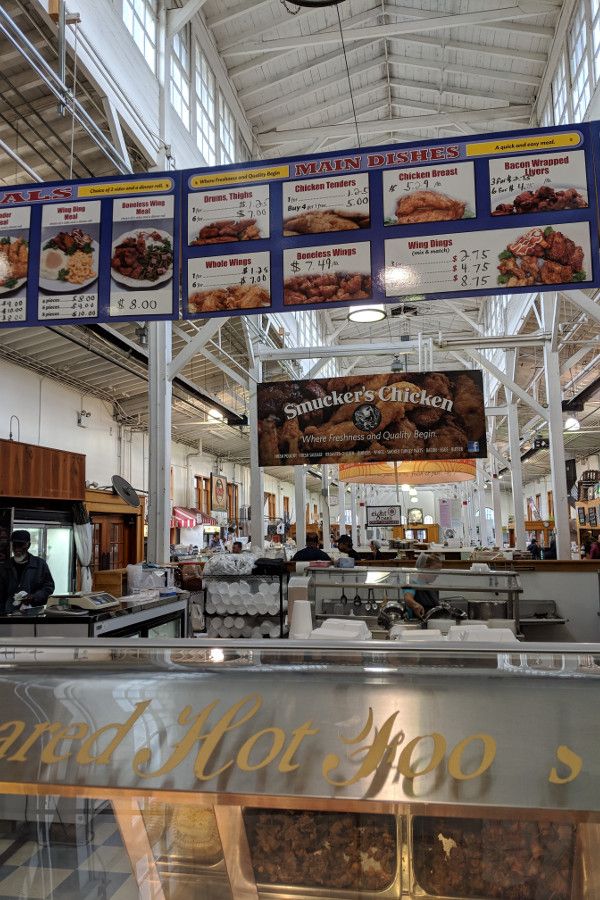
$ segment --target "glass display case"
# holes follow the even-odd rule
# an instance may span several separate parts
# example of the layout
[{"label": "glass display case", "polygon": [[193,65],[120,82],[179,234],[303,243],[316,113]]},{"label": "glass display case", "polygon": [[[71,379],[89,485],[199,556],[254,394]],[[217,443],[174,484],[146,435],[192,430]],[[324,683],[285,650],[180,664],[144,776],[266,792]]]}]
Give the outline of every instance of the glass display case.
[{"label": "glass display case", "polygon": [[451,569],[419,570],[412,568],[376,568],[369,567],[311,569],[310,596],[317,620],[333,617],[351,616],[366,619],[373,631],[382,606],[389,600],[402,601],[404,588],[423,587],[437,591],[440,601],[446,601],[465,612],[470,619],[485,618],[509,619],[514,621],[517,634],[520,629],[519,599],[522,589],[518,573],[514,571],[484,571]]},{"label": "glass display case", "polygon": [[447,652],[433,645],[410,650],[375,641],[366,646],[304,645],[288,641],[222,641],[213,646],[183,641],[148,645],[86,641],[72,647],[46,641],[33,647],[17,642],[0,645],[2,720],[0,724],[0,897],[186,900],[194,896],[209,900],[373,900],[377,898],[455,900],[591,900],[600,896],[600,785],[594,774],[600,727],[594,711],[600,690],[600,645],[544,645],[516,653],[503,647]]}]

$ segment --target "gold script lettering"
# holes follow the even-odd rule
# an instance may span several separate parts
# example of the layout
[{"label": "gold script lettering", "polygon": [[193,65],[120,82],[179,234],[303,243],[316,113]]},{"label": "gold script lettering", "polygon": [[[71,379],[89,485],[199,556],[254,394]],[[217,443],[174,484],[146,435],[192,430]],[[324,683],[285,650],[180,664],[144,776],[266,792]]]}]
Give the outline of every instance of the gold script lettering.
[{"label": "gold script lettering", "polygon": [[[214,700],[198,714],[192,725],[182,740],[176,744],[174,751],[161,767],[153,771],[144,771],[143,767],[151,760],[152,752],[149,748],[142,748],[136,754],[132,764],[134,773],[142,778],[149,778],[162,776],[170,772],[182,762],[202,735],[202,731],[208,718],[219,702]],[[187,705],[178,717],[179,724],[186,725],[191,712],[191,707]]]},{"label": "gold script lettering", "polygon": [[278,765],[279,772],[285,773],[297,770],[299,767],[299,763],[293,763],[293,757],[299,748],[305,737],[318,734],[320,729],[311,728],[313,721],[308,721],[292,731],[293,738],[289,745],[286,749]]},{"label": "gold script lettering", "polygon": [[12,756],[8,757],[8,761],[26,762],[26,755],[38,738],[43,734],[48,732],[55,733],[63,728],[61,723],[47,723],[40,723],[35,726],[33,731],[20,748]]},{"label": "gold script lettering", "polygon": [[[262,705],[262,698],[257,694],[251,694],[241,700],[229,709],[217,723],[215,727],[208,733],[199,737],[204,743],[197,755],[194,768],[196,777],[203,781],[207,781],[221,774],[233,765],[233,760],[229,760],[220,768],[208,774],[205,769],[214,751],[225,734],[238,728],[254,717]],[[236,715],[251,703],[250,708],[236,721]]]},{"label": "gold script lettering", "polygon": [[[484,773],[492,764],[495,758],[496,752],[496,742],[494,738],[489,735],[481,733],[470,736],[461,741],[453,750],[449,757],[448,766],[449,773],[455,780],[465,781],[475,779]],[[481,741],[483,745],[483,753],[481,761],[477,769],[470,773],[464,773],[461,765],[462,755],[466,748],[474,741]]]},{"label": "gold script lettering", "polygon": [[[427,774],[433,770],[441,763],[444,758],[446,750],[446,741],[442,734],[435,733],[425,735],[416,737],[407,744],[400,755],[398,766],[399,771],[405,778],[415,778]],[[418,771],[413,767],[411,761],[412,753],[419,743],[427,738],[431,738],[433,742],[432,754],[429,763],[422,769]]]},{"label": "gold script lettering", "polygon": [[[240,749],[237,758],[237,764],[242,771],[256,771],[269,765],[278,755],[284,746],[286,738],[286,734],[282,729],[275,727],[270,727],[256,733],[245,742]],[[264,735],[272,734],[271,748],[265,757],[259,762],[255,764],[250,764],[250,754],[255,746]]]},{"label": "gold script lettering", "polygon": [[59,744],[63,741],[70,741],[83,739],[88,734],[89,726],[84,723],[74,723],[63,728],[54,735],[43,749],[41,755],[41,761],[48,765],[65,760],[71,756],[71,751],[60,754],[56,753]]},{"label": "gold script lettering", "polygon": [[[148,700],[136,704],[133,712],[126,722],[121,724],[117,723],[107,724],[91,734],[84,742],[78,753],[76,759],[79,764],[86,764],[95,763],[101,765],[105,765],[109,763],[112,754],[118,745],[122,742],[137,720],[141,717],[152,701]],[[115,735],[105,749],[97,756],[91,755],[91,749],[100,736],[111,730],[115,730]]]},{"label": "gold script lettering", "polygon": [[13,733],[4,737],[0,738],[0,759],[4,757],[9,749],[14,743],[21,736],[25,729],[25,723],[20,720],[14,720],[2,724],[0,727],[0,733],[11,728],[13,729]]},{"label": "gold script lettering", "polygon": [[[391,738],[391,733],[399,711],[395,711],[385,722],[380,730],[375,736],[372,744],[353,753],[351,759],[366,749],[366,753],[358,771],[354,776],[346,780],[335,780],[329,776],[340,764],[340,757],[335,754],[327,754],[323,762],[322,770],[323,776],[328,783],[337,787],[349,786],[374,773],[387,756],[388,762],[392,763],[398,745],[403,737],[402,733]],[[364,736],[364,727],[360,736]],[[349,741],[344,743],[355,743]]]},{"label": "gold script lettering", "polygon": [[566,784],[576,779],[579,775],[583,766],[583,759],[566,745],[560,745],[557,749],[556,754],[558,761],[562,763],[568,767],[570,771],[568,775],[564,777],[559,776],[556,767],[552,767],[549,777],[549,782],[555,784]]}]

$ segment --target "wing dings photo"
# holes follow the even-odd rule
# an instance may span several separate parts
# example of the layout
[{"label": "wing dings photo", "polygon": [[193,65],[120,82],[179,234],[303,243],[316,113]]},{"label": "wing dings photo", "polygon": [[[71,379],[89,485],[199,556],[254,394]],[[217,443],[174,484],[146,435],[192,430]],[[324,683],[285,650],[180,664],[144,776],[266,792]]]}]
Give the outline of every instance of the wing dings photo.
[{"label": "wing dings photo", "polygon": [[260,465],[297,465],[307,463],[367,462],[485,457],[486,451],[482,374],[476,371],[387,374],[265,383],[258,386]]}]

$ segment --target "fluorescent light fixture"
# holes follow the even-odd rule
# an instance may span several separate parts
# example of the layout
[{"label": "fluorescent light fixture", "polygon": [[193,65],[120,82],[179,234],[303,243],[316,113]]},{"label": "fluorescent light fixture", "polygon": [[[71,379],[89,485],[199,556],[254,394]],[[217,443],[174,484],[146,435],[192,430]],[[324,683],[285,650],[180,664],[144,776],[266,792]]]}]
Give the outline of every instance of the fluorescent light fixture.
[{"label": "fluorescent light fixture", "polygon": [[208,417],[216,420],[223,421],[225,417],[223,413],[216,409],[209,409],[207,413]]},{"label": "fluorescent light fixture", "polygon": [[411,490],[411,485],[407,484],[401,484],[400,486],[402,491],[406,491],[407,492]]},{"label": "fluorescent light fixture", "polygon": [[383,320],[387,316],[384,304],[376,304],[378,305],[361,306],[355,307],[348,313],[348,320],[359,323],[371,323]]},{"label": "fluorescent light fixture", "polygon": [[417,495],[414,495],[410,496],[410,502],[412,502],[414,503],[418,502],[418,497]]},{"label": "fluorescent light fixture", "polygon": [[566,431],[573,432],[579,431],[581,427],[580,422],[573,416],[569,416],[566,420],[564,424],[564,428]]}]

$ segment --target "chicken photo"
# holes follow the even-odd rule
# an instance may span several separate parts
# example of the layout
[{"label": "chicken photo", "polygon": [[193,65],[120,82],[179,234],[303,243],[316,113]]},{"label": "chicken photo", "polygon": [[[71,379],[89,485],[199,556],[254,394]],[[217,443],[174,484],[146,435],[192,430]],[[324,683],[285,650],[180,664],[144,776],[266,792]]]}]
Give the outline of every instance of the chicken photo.
[{"label": "chicken photo", "polygon": [[396,208],[396,217],[398,224],[411,224],[462,219],[466,204],[453,199],[442,193],[428,191],[416,191],[399,199]]},{"label": "chicken photo", "polygon": [[584,248],[560,231],[549,226],[544,229],[534,228],[510,243],[500,255],[498,283],[507,287],[522,287],[537,284],[556,284],[585,281],[587,277],[584,267]]},{"label": "chicken photo", "polygon": [[355,230],[361,228],[369,227],[370,217],[368,213],[330,210],[307,212],[285,219],[284,224],[284,236],[291,236],[303,234],[320,233],[339,231]]}]

